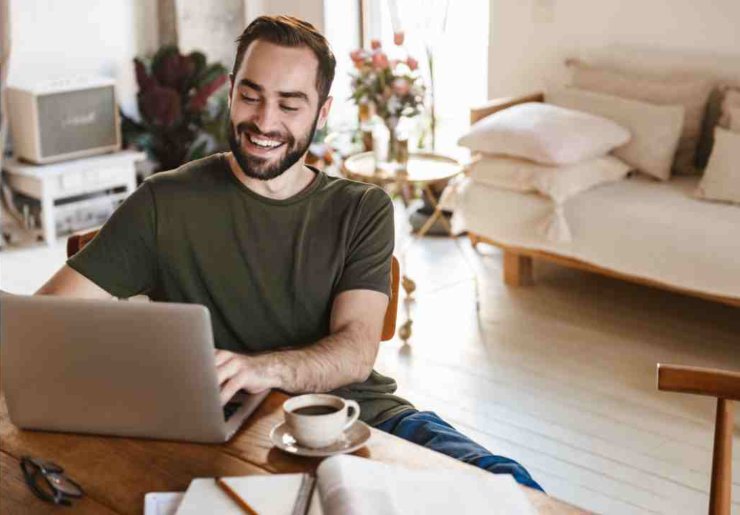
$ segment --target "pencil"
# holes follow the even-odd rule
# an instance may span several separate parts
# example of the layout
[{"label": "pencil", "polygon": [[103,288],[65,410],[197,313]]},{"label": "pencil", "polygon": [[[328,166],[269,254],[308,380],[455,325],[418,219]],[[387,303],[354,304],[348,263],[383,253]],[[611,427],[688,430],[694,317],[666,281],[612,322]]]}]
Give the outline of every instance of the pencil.
[{"label": "pencil", "polygon": [[251,515],[258,515],[258,513],[236,492],[221,478],[216,478],[215,480],[217,485],[238,505],[239,505],[246,514]]}]

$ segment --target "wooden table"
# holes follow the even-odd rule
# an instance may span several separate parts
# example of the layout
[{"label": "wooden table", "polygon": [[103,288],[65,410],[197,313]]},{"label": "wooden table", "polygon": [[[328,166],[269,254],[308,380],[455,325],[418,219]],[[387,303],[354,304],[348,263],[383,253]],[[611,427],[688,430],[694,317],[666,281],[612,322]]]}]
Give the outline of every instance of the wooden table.
[{"label": "wooden table", "polygon": [[[85,514],[142,513],[145,493],[153,491],[185,491],[193,478],[206,477],[305,472],[313,472],[321,460],[292,456],[272,447],[268,436],[271,429],[282,417],[281,406],[287,395],[274,392],[264,402],[258,410],[227,444],[215,445],[20,430],[9,422],[4,396],[0,393],[0,513],[17,514],[77,513]],[[24,453],[56,462],[86,490],[86,496],[74,502],[72,510],[47,503],[34,496],[25,483],[19,466],[20,458]],[[451,468],[489,474],[481,470],[373,428],[372,436],[367,446],[357,451],[355,455],[414,468]],[[523,487],[539,513],[583,513],[578,509],[529,488]]]}]

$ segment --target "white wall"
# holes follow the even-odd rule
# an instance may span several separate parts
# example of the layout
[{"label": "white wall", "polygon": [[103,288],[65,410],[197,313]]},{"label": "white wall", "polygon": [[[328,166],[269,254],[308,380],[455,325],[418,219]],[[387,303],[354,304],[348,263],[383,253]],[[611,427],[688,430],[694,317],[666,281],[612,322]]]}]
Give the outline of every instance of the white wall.
[{"label": "white wall", "polygon": [[740,54],[740,0],[491,0],[490,16],[489,79],[489,98],[523,93],[541,89],[550,84],[564,81],[567,73],[562,63],[567,56],[585,57],[603,48],[623,46],[656,49],[688,50],[694,53]]},{"label": "white wall", "polygon": [[[116,79],[120,105],[127,114],[136,113],[136,85],[133,64],[134,57],[153,53],[158,46],[156,0],[10,0],[12,51],[8,80],[9,84],[79,75],[100,75]],[[246,20],[231,40],[235,39],[248,22],[260,14],[290,14],[307,20],[323,31],[324,27],[324,15],[323,0],[244,0]]]},{"label": "white wall", "polygon": [[135,109],[136,86],[132,59],[138,55],[151,52],[156,48],[156,2],[151,0],[75,0],[71,1],[49,0],[10,0],[11,40],[12,49],[8,80],[9,84],[42,79],[95,74],[116,79],[119,100],[125,112],[130,113]]},{"label": "white wall", "polygon": [[259,15],[276,15],[283,14],[297,17],[310,23],[316,27],[320,32],[324,33],[324,4],[323,0],[246,0],[247,23]]}]

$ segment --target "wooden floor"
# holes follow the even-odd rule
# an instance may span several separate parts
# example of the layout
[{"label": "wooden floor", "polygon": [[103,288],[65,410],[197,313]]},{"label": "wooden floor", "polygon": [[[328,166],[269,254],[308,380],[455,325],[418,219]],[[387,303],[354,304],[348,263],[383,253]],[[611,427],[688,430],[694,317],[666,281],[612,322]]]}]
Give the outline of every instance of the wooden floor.
[{"label": "wooden floor", "polygon": [[[393,340],[382,345],[376,368],[398,380],[400,392],[423,410],[433,410],[492,451],[520,460],[550,494],[587,509],[604,513],[706,513],[715,403],[706,397],[656,392],[655,365],[660,362],[710,366],[740,370],[740,310],[691,298],[546,264],[535,263],[535,287],[508,290],[501,282],[501,253],[483,244],[477,254],[465,239],[425,238],[409,248],[405,270],[418,284],[413,306],[414,332],[410,347]],[[0,250],[0,288],[17,293],[31,293],[64,261],[63,244],[52,249]],[[734,461],[733,512],[740,515],[740,424],[736,424]],[[475,310],[475,277],[478,283],[480,311]]]}]

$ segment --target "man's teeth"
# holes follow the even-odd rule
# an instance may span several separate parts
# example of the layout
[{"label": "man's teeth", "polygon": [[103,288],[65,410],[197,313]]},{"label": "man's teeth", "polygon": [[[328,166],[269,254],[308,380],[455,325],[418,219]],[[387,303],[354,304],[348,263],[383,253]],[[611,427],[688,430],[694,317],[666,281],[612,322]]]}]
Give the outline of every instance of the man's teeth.
[{"label": "man's teeth", "polygon": [[255,137],[248,135],[250,142],[261,147],[268,148],[273,148],[278,146],[282,144],[282,142],[268,139],[264,139]]}]

